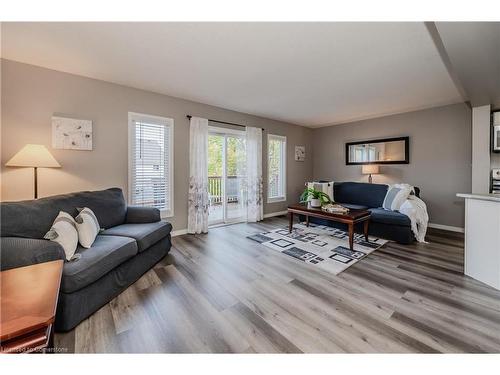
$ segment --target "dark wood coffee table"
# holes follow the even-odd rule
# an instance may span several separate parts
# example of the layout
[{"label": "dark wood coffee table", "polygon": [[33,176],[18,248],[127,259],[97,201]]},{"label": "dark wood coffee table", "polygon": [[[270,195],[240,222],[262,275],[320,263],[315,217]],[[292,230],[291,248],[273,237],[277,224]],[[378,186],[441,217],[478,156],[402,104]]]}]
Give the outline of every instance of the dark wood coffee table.
[{"label": "dark wood coffee table", "polygon": [[16,353],[40,352],[52,345],[53,333],[53,327],[63,266],[63,260],[57,260],[8,270],[0,272],[1,292],[0,352]]},{"label": "dark wood coffee table", "polygon": [[289,231],[291,234],[293,227],[293,220],[294,214],[304,215],[306,218],[306,225],[309,226],[309,217],[314,217],[337,222],[348,224],[349,244],[350,249],[353,250],[353,245],[354,225],[363,222],[365,240],[368,241],[368,230],[369,226],[370,212],[366,210],[358,210],[352,209],[348,212],[344,214],[340,213],[329,213],[318,208],[314,208],[299,204],[300,205],[292,205],[288,207],[289,221]]}]

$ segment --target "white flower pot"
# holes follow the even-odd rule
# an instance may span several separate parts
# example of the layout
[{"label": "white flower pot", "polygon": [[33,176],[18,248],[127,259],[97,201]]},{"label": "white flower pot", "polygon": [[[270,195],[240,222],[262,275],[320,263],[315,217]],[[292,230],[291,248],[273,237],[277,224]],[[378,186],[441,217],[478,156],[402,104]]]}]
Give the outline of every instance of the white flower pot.
[{"label": "white flower pot", "polygon": [[321,207],[321,200],[319,199],[311,199],[310,202],[311,207],[315,207],[316,208]]}]

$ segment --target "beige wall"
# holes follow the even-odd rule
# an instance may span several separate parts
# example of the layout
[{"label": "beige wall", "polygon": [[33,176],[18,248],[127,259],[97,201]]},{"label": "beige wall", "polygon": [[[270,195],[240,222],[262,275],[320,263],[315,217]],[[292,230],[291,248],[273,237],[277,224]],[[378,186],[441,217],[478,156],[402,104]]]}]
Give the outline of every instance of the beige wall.
[{"label": "beige wall", "polygon": [[[171,220],[176,230],[187,228],[187,201],[189,158],[189,125],[186,114],[266,128],[263,139],[263,163],[264,177],[266,181],[267,165],[265,149],[268,133],[287,136],[287,192],[288,202],[265,204],[264,213],[271,213],[285,210],[288,203],[295,202],[303,187],[304,182],[312,178],[312,130],[307,128],[240,113],[198,103],[87,78],[10,61],[3,59],[1,68],[2,76],[1,86],[2,102],[1,158],[2,170],[2,200],[12,200],[29,199],[33,196],[32,173],[31,169],[5,168],[3,164],[26,143],[45,144],[64,168],[58,169],[42,169],[39,173],[39,195],[43,196],[88,189],[99,189],[117,186],[127,191],[127,117],[129,111],[174,118],[175,126],[174,145],[174,216]],[[93,121],[93,151],[56,150],[51,148],[51,116],[55,113]],[[294,145],[306,145],[307,158],[305,162],[294,162]]]},{"label": "beige wall", "polygon": [[361,175],[361,166],[346,166],[345,161],[345,142],[389,137],[410,136],[410,165],[384,165],[380,167],[382,174],[373,176],[374,183],[386,183],[405,182],[420,187],[423,200],[427,203],[431,223],[445,225],[463,227],[464,221],[464,201],[454,195],[459,192],[471,192],[471,111],[464,103],[442,107],[322,128],[314,131],[313,138],[314,160],[313,164],[314,168],[313,174],[315,179],[331,179],[337,181],[367,181],[367,176]]},{"label": "beige wall", "polygon": [[[174,173],[174,204],[175,216],[171,220],[176,230],[187,228],[187,200],[189,157],[188,143],[189,125],[186,114],[262,127],[266,129],[263,139],[263,166],[265,180],[267,170],[266,147],[268,133],[287,136],[287,202],[265,204],[264,213],[278,212],[286,209],[287,204],[295,202],[303,187],[304,182],[311,179],[332,179],[338,181],[366,181],[366,176],[361,175],[361,166],[345,166],[345,142],[387,137],[410,136],[410,164],[381,166],[381,175],[374,176],[374,181],[383,183],[406,182],[421,187],[423,198],[428,205],[432,223],[463,227],[463,201],[455,197],[456,192],[467,192],[471,190],[471,110],[464,105],[460,104],[317,129],[310,129],[176,98],[6,60],[2,60],[1,99],[1,129],[2,200],[30,199],[32,195],[32,171],[28,169],[4,168],[4,163],[26,143],[44,143],[62,165],[63,169],[42,169],[39,173],[39,195],[43,196],[87,189],[99,189],[115,186],[122,187],[127,193],[127,116],[129,111],[169,117],[175,120]],[[94,151],[55,150],[51,148],[51,117],[54,113],[93,120]],[[295,162],[294,157],[294,145],[306,145],[306,162]]]}]

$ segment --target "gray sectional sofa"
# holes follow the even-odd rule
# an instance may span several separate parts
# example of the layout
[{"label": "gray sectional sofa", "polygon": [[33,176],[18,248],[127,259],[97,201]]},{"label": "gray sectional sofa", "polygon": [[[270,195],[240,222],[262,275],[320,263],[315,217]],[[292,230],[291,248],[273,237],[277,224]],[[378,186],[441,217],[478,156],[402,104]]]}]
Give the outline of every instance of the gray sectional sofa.
[{"label": "gray sectional sofa", "polygon": [[77,260],[64,263],[55,327],[56,331],[68,331],[119,294],[166,255],[171,247],[171,224],[160,220],[160,211],[154,208],[127,206],[121,188],[113,188],[100,191],[88,191],[17,202],[4,202],[0,204],[1,223],[0,230],[0,262],[2,270],[65,258],[63,249],[58,243],[42,239],[61,210],[77,216],[77,207],[89,207],[95,214],[104,231],[99,234],[91,248],[87,249],[79,246],[76,252],[81,255]]}]

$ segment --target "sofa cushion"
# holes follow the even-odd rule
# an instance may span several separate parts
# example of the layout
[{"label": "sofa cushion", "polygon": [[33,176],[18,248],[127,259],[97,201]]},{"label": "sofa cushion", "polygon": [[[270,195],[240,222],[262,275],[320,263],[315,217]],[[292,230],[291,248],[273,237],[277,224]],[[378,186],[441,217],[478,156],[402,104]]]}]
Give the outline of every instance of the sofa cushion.
[{"label": "sofa cushion", "polygon": [[139,253],[145,250],[149,247],[168,235],[171,231],[172,227],[170,223],[163,221],[158,221],[160,222],[136,224],[123,224],[106,230],[101,233],[103,235],[107,235],[129,237],[134,239],[137,241]]},{"label": "sofa cushion", "polygon": [[107,190],[97,191],[87,191],[54,196],[32,200],[13,202],[1,202],[0,207],[1,218],[0,223],[1,237],[16,237],[35,238],[42,239],[49,229],[60,211],[65,211],[74,217],[78,214],[77,207],[88,207],[93,211],[102,227],[108,228],[125,223],[127,207],[123,195],[122,190],[118,188],[112,188]]},{"label": "sofa cushion", "polygon": [[67,293],[71,293],[84,287],[94,282],[125,261],[138,253],[136,241],[131,238],[116,236],[106,236],[98,235],[95,241],[91,247],[87,249],[79,246],[75,254],[79,254],[79,259],[64,264],[61,286],[61,291]]},{"label": "sofa cushion", "polygon": [[148,223],[157,222],[161,220],[160,214],[160,210],[156,208],[152,207],[140,206],[131,206],[130,204],[127,208],[126,220],[125,223],[132,224]]},{"label": "sofa cushion", "polygon": [[382,208],[372,208],[368,210],[372,213],[371,214],[370,221],[383,224],[395,225],[404,226],[410,226],[411,224],[410,219],[405,215],[395,211],[389,211]]},{"label": "sofa cushion", "polygon": [[388,186],[384,184],[376,184],[352,182],[339,182],[334,184],[334,196],[336,201],[346,203],[366,206],[372,208],[376,208],[381,207],[387,193]]}]

